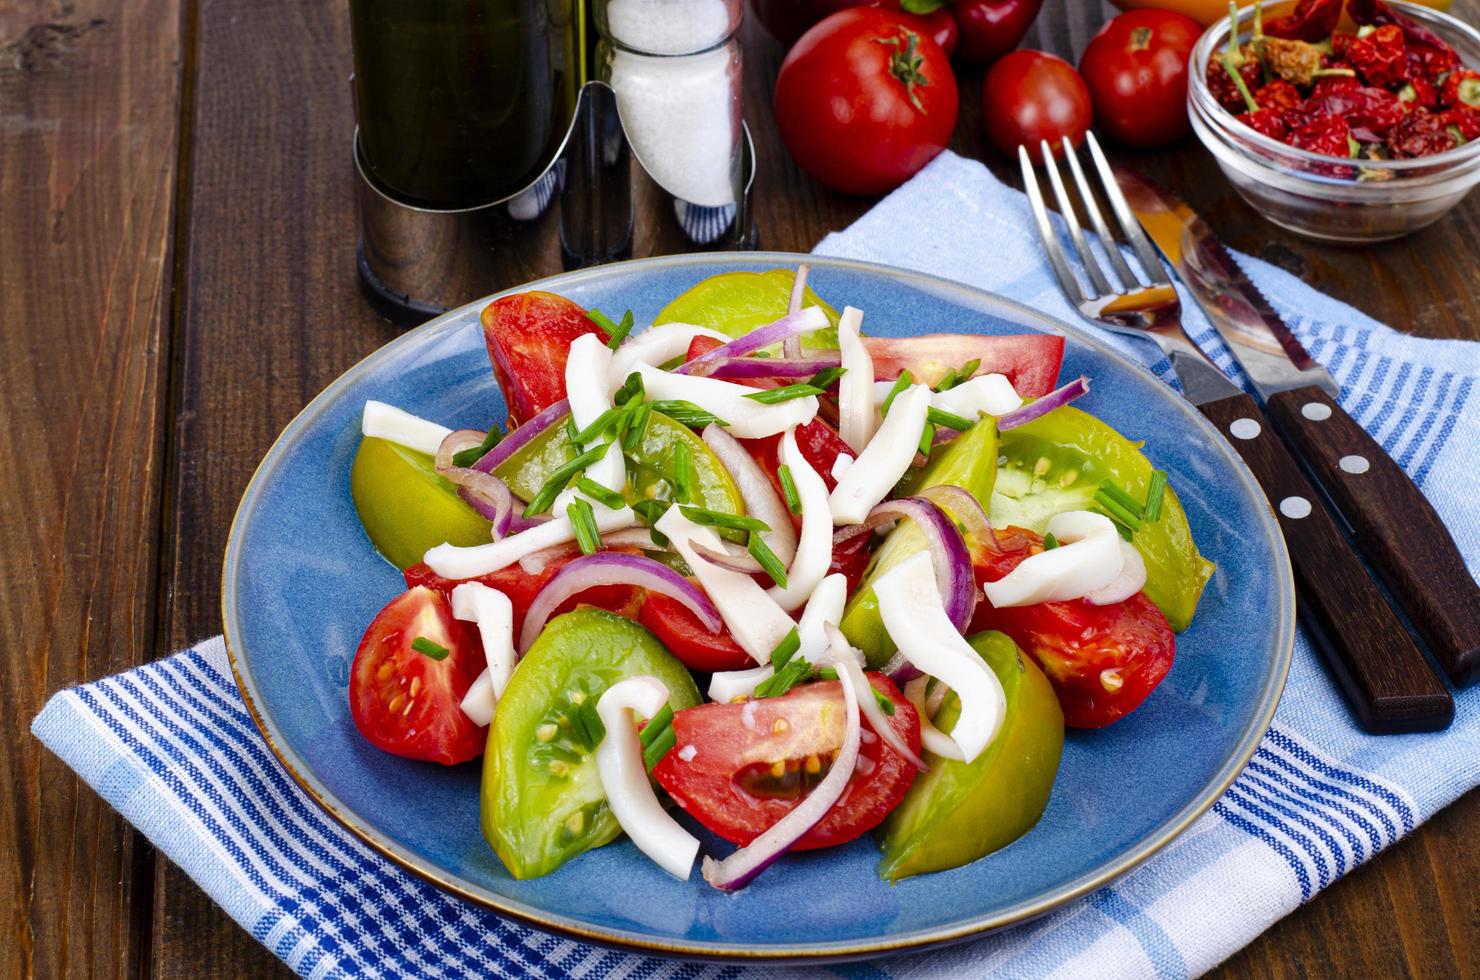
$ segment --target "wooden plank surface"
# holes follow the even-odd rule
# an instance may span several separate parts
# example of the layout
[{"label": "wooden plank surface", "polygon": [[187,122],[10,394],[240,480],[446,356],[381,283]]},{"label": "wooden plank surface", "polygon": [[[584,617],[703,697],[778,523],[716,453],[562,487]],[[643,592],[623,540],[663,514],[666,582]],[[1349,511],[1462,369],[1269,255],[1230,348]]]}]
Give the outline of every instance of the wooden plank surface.
[{"label": "wooden plank surface", "polygon": [[153,861],[143,840],[28,733],[29,722],[51,692],[82,679],[111,673],[153,657],[170,293],[170,265],[180,92],[179,4],[171,0],[42,2],[0,3],[0,420],[0,457],[7,461],[0,502],[0,629],[7,647],[1,668],[0,783],[7,791],[0,822],[0,976],[115,976],[138,969],[152,894],[135,870]]},{"label": "wooden plank surface", "polygon": [[[0,605],[12,635],[44,637],[46,655],[14,656],[0,675],[0,692],[22,705],[0,771],[16,788],[14,814],[0,814],[0,843],[14,844],[22,858],[0,873],[0,897],[7,909],[0,975],[151,972],[170,977],[286,976],[286,970],[164,859],[155,868],[116,818],[19,730],[49,691],[219,631],[219,558],[240,491],[282,425],[342,370],[396,334],[361,302],[355,278],[347,14],[344,2],[189,0],[184,18],[168,0],[55,5],[37,1],[0,9],[0,312],[5,414],[24,423],[5,433],[18,488],[0,498],[0,572],[38,585]],[[1480,820],[1480,794],[1471,794],[1407,840],[1291,916],[1221,968],[1224,977],[1474,975],[1480,918],[1472,891],[1480,855],[1463,828]],[[1351,251],[1306,244],[1266,224],[1238,200],[1201,148],[1191,145],[1125,158],[1183,191],[1231,245],[1268,259],[1381,319],[1423,335],[1480,337],[1480,195],[1438,226],[1396,244]],[[775,136],[769,88],[783,51],[754,25],[747,25],[747,110],[762,163],[755,204],[763,248],[807,250],[828,230],[848,225],[873,202],[826,193],[790,163]],[[170,220],[183,59],[189,133],[178,226],[179,290],[173,372],[167,372]],[[1052,0],[1029,42],[1072,56],[1082,50],[1102,13],[1077,0]],[[986,159],[1007,180],[1013,167],[982,149],[974,78],[969,78],[956,149]],[[638,255],[682,247],[666,215],[637,236]],[[555,269],[556,249],[531,248],[490,291],[531,277],[530,253]],[[1480,0],[1458,0],[1457,9],[1480,21]],[[152,911],[130,896],[153,885]]]}]

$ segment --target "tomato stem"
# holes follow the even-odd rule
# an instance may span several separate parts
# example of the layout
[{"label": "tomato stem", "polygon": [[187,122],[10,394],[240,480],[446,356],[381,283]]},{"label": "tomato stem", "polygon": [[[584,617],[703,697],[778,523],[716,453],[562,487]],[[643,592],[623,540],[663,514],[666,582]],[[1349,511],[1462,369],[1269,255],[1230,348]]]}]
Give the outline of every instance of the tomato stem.
[{"label": "tomato stem", "polygon": [[923,74],[924,58],[917,53],[918,35],[911,31],[903,30],[903,45],[899,36],[887,38],[875,38],[875,42],[895,48],[890,57],[890,74],[903,83],[910,101],[922,114],[926,112],[915,90],[916,85],[925,86],[929,84],[929,79]]},{"label": "tomato stem", "polygon": [[1151,28],[1143,26],[1132,30],[1130,37],[1130,49],[1133,51],[1142,51],[1147,49],[1153,36],[1153,32]]}]

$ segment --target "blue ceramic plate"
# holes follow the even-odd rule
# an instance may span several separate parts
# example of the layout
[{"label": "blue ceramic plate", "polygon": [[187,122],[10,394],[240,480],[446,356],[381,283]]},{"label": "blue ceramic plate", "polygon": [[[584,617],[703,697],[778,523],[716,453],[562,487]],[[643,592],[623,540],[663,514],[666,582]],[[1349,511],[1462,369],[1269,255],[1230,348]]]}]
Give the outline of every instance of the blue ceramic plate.
[{"label": "blue ceramic plate", "polygon": [[[1291,656],[1294,622],[1293,586],[1283,542],[1259,488],[1230,448],[1196,411],[1138,366],[1087,334],[1017,304],[949,282],[880,266],[810,257],[814,288],[834,303],[861,307],[871,334],[897,335],[944,330],[1010,333],[1041,329],[1068,335],[1063,375],[1089,374],[1095,385],[1082,406],[1145,444],[1148,455],[1171,474],[1202,552],[1219,565],[1191,628],[1179,637],[1176,665],[1144,707],[1106,731],[1070,732],[1048,810],[1031,833],[996,854],[961,868],[888,885],[876,878],[876,845],[867,837],[844,847],[789,857],[736,897],[670,878],[624,839],[579,858],[545,879],[513,880],[479,835],[477,763],[450,769],[398,759],[370,747],[355,731],[347,705],[347,676],[359,636],[379,608],[404,588],[399,573],[374,552],[356,517],[348,486],[363,402],[378,398],[454,427],[482,427],[504,415],[477,320],[484,300],[451,312],[388,344],[333,383],[287,427],[249,484],[232,528],[224,564],[223,607],[226,636],[242,691],[268,742],[295,779],[333,816],[390,859],[463,897],[543,928],[648,951],[698,956],[843,958],[959,939],[1028,919],[1111,881],[1164,846],[1210,806],[1244,766],[1273,715]],[[795,266],[801,256],[726,254],[635,261],[564,275],[536,284],[588,307],[634,311],[640,324],[693,283],[721,271]]]}]

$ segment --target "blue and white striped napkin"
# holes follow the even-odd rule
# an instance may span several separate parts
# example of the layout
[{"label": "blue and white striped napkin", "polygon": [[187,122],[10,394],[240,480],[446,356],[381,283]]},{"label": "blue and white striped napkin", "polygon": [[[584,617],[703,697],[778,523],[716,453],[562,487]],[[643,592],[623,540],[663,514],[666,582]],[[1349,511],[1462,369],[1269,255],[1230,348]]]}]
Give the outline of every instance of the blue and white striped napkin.
[{"label": "blue and white striped napkin", "polygon": [[[655,959],[593,947],[523,927],[443,894],[374,854],[320,812],[275,763],[238,696],[219,637],[163,661],[55,695],[33,724],[33,732],[189,874],[246,929],[302,976],[719,977],[1188,977],[1213,967],[1280,918],[1480,782],[1480,691],[1461,693],[1454,725],[1442,735],[1368,737],[1356,728],[1303,635],[1276,720],[1246,771],[1214,808],[1169,847],[1112,886],[1025,926],[956,947],[865,964],[799,968],[726,966]],[[1480,442],[1480,418],[1470,402],[1480,368],[1480,345],[1406,338],[1257,260],[1241,259],[1247,272],[1343,385],[1342,403],[1412,474],[1453,530],[1472,572],[1480,566],[1480,482],[1470,457]],[[1024,197],[996,181],[983,166],[946,153],[849,229],[826,238],[817,251],[916,268],[1000,292],[1070,321],[1073,317],[1040,258]],[[1188,332],[1228,368],[1229,357],[1193,304],[1186,305]],[[1169,364],[1154,362],[1155,349],[1111,337],[1171,382]]]}]

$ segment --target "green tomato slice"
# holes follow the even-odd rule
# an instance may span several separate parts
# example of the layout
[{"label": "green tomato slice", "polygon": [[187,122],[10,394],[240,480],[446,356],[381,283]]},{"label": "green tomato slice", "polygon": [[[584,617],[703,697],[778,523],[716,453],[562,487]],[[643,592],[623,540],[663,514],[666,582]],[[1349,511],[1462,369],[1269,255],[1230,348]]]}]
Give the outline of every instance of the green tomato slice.
[{"label": "green tomato slice", "polygon": [[[628,457],[628,486],[626,496],[630,503],[646,499],[671,500],[675,477],[675,447],[681,443],[687,445],[700,498],[698,505],[722,513],[739,515],[744,513],[743,499],[728,472],[700,437],[685,426],[657,413],[652,413],[642,442]],[[515,495],[527,501],[535,497],[553,471],[577,455],[564,422],[558,421],[513,454],[495,470]]]},{"label": "green tomato slice", "polygon": [[[900,805],[887,817],[882,829],[880,876],[892,882],[908,876],[958,867],[1000,849],[1027,832],[1041,816],[1047,804],[1060,761],[1064,737],[1063,715],[1052,687],[1038,667],[1004,633],[984,632],[967,639],[997,675],[1007,697],[1004,725],[988,748],[969,764],[925,754],[930,770],[918,776]],[[938,712],[933,724],[948,734],[961,714],[957,697],[950,693]]]},{"label": "green tomato slice", "polygon": [[[1017,525],[1041,534],[1052,516],[1063,511],[1095,509],[1094,497],[1102,481],[1113,481],[1135,499],[1144,501],[1154,468],[1136,444],[1102,421],[1069,405],[1002,434],[1001,463],[991,500],[990,515],[994,527]],[[1160,518],[1136,530],[1131,541],[1143,557],[1148,575],[1143,592],[1160,608],[1175,632],[1189,626],[1200,595],[1216,566],[1198,553],[1183,509],[1171,485],[1167,486]]]},{"label": "green tomato slice", "polygon": [[427,550],[445,542],[466,547],[491,541],[491,525],[458,496],[455,486],[436,473],[433,457],[375,437],[363,437],[351,472],[351,493],[362,524],[376,549],[393,564],[403,569],[421,561]]},{"label": "green tomato slice", "polygon": [[[873,585],[882,574],[927,546],[925,537],[911,520],[900,522],[875,552],[859,588],[848,602],[840,627],[851,643],[864,652],[869,668],[880,668],[897,649],[884,627]],[[909,496],[932,486],[957,485],[971,492],[983,506],[990,497],[997,473],[998,437],[995,419],[987,416],[960,436],[936,449],[927,465],[907,476],[896,497]],[[962,515],[952,515],[958,522]]]},{"label": "green tomato slice", "polygon": [[551,620],[519,665],[497,706],[484,759],[481,795],[481,821],[484,837],[514,877],[522,880],[547,875],[570,859],[615,839],[622,832],[606,801],[593,751],[578,740],[571,720],[580,703],[599,697],[609,686],[625,678],[649,675],[666,684],[674,711],[700,704],[700,694],[689,672],[645,628],[624,617],[586,606]]},{"label": "green tomato slice", "polygon": [[[677,322],[707,327],[737,338],[786,315],[796,274],[790,269],[773,269],[763,272],[729,272],[706,278],[675,298],[655,317],[654,324]],[[801,336],[802,344],[813,349],[837,349],[838,313],[809,287],[804,290],[804,306],[817,305],[827,314],[830,327]]]}]

